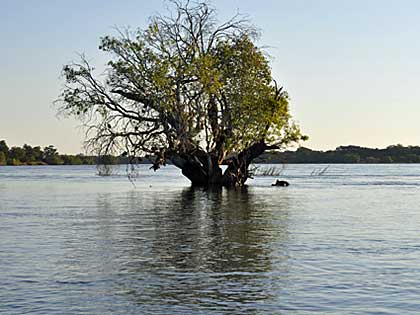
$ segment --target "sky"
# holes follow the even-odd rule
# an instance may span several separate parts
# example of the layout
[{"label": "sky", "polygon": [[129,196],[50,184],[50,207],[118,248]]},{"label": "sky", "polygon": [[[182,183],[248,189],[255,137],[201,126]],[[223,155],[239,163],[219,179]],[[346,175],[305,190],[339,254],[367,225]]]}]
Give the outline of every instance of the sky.
[{"label": "sky", "polygon": [[[213,5],[217,8],[221,22],[238,12],[248,15],[261,32],[261,39],[257,42],[270,56],[274,78],[283,85],[290,94],[292,114],[310,140],[302,144],[316,150],[329,150],[341,145],[356,145],[382,148],[392,144],[415,145],[420,144],[420,19],[420,1],[400,0],[312,0],[213,0]],[[45,146],[52,144],[62,153],[83,153],[84,132],[78,121],[56,117],[57,108],[53,103],[58,97],[63,84],[60,74],[63,65],[77,59],[79,53],[84,53],[94,65],[102,68],[108,57],[98,51],[99,37],[116,33],[115,27],[145,28],[150,16],[165,10],[169,3],[162,0],[92,0],[42,1],[20,0],[0,0],[0,140],[4,138],[11,147],[25,144]]]}]

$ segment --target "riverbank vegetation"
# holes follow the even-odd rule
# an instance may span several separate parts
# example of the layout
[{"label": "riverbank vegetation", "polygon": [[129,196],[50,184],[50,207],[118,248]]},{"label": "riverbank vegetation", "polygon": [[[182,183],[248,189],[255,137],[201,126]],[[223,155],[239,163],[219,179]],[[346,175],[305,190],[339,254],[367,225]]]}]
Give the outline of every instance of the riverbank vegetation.
[{"label": "riverbank vegetation", "polygon": [[[360,147],[361,146],[340,146],[334,150],[324,151],[318,151],[302,147],[294,151],[274,152],[262,154],[255,162],[263,164],[267,163],[274,164],[294,164],[303,163],[308,164],[369,163],[420,163],[420,146],[404,146],[400,145],[391,145],[384,149]],[[10,149],[5,140],[0,140],[0,165],[99,165],[129,164],[131,159],[127,156],[116,156],[108,155],[99,157],[93,155],[75,154],[77,155],[60,154],[53,145],[43,148],[39,146],[33,147],[25,143],[22,147],[11,147]],[[276,173],[283,168],[260,168],[249,170],[255,175],[267,175]],[[147,163],[152,164],[156,157],[150,156],[151,157],[136,158],[136,163]]]},{"label": "riverbank vegetation", "polygon": [[5,140],[0,140],[0,165],[11,165],[15,166],[20,165],[61,165],[65,164],[69,165],[92,164],[96,164],[96,157],[92,156],[86,156],[82,154],[74,155],[59,154],[56,148],[52,145],[42,148],[38,146],[33,147],[27,144],[25,144],[21,147],[16,146],[9,148]]},{"label": "riverbank vegetation", "polygon": [[42,148],[38,146],[33,147],[25,143],[22,147],[14,146],[9,148],[5,140],[0,140],[0,165],[10,165],[14,166],[25,165],[84,165],[107,164],[124,164],[128,163],[128,159],[125,157],[104,156],[100,157],[90,155],[76,154],[78,155],[60,154],[56,148],[52,145]]},{"label": "riverbank vegetation", "polygon": [[302,147],[294,151],[277,152],[264,154],[255,163],[284,163],[288,164],[301,163],[323,163],[327,164],[342,163],[420,163],[420,146],[403,146],[399,144],[397,145],[391,145],[383,149],[362,147],[353,145],[345,146],[338,146],[335,150],[323,151],[317,151]]}]

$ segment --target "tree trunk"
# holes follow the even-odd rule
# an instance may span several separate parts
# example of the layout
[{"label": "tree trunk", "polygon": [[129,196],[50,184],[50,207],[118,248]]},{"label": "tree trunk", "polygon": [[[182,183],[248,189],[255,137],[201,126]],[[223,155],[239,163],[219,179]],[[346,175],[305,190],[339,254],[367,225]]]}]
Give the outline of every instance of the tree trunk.
[{"label": "tree trunk", "polygon": [[182,170],[182,174],[190,180],[193,186],[201,186],[205,187],[210,186],[225,186],[229,187],[236,186],[243,186],[248,178],[250,177],[248,168],[254,159],[263,153],[268,149],[274,149],[278,147],[268,146],[263,142],[259,142],[252,145],[234,157],[229,158],[226,162],[229,165],[223,174],[218,162],[218,158],[211,154],[206,153],[202,151],[198,151],[180,156],[181,155],[174,155],[170,158],[174,164]]},{"label": "tree trunk", "polygon": [[243,186],[248,178],[250,177],[248,168],[252,161],[263,153],[268,149],[277,149],[277,146],[268,146],[262,141],[252,145],[240,153],[235,157],[229,159],[228,163],[228,167],[223,175],[222,182],[223,186]]},{"label": "tree trunk", "polygon": [[197,152],[186,156],[173,158],[171,159],[174,164],[182,170],[182,174],[188,178],[191,182],[193,186],[222,186],[222,170],[218,164],[217,158],[210,154],[205,154],[202,152]]}]

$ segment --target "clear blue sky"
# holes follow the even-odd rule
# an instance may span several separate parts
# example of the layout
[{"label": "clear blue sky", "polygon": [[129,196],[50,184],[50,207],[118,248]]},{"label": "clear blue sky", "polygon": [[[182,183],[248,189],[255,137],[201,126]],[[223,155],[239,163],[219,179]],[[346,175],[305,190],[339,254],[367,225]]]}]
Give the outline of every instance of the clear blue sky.
[{"label": "clear blue sky", "polygon": [[[332,149],[339,145],[353,144],[374,147],[384,147],[390,144],[420,145],[420,17],[420,1],[355,0],[351,1],[321,0],[291,1],[269,0],[216,0],[212,3],[218,9],[220,18],[232,16],[237,10],[248,15],[263,33],[260,42],[271,55],[274,76],[287,88],[292,99],[292,112],[311,139],[303,145],[316,149]],[[115,34],[114,26],[145,27],[149,16],[165,9],[166,3],[160,0],[55,1],[1,0],[0,8],[0,139],[6,139],[9,145],[56,145],[61,153],[82,153],[83,134],[76,121],[56,118],[56,110],[52,103],[58,96],[62,82],[59,77],[62,65],[77,58],[77,53],[84,52],[95,65],[102,66],[106,59],[97,50],[99,36]]]}]

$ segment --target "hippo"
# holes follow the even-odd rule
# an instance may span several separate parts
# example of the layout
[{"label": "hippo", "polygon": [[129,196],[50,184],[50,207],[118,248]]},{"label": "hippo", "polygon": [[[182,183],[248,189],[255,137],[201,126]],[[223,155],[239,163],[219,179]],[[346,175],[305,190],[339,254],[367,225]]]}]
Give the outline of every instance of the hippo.
[{"label": "hippo", "polygon": [[281,180],[276,180],[276,182],[271,185],[274,186],[279,186],[286,187],[290,185],[287,181]]}]

